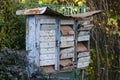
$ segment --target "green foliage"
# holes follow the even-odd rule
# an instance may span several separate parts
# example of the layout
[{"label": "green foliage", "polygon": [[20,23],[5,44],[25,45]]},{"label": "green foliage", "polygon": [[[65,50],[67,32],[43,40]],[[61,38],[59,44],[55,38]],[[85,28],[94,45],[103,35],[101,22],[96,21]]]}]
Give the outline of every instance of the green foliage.
[{"label": "green foliage", "polygon": [[27,80],[27,74],[25,65],[24,61],[25,55],[25,53],[19,53],[19,55],[16,51],[6,48],[5,48],[1,50],[0,55],[0,80],[12,80],[16,78],[16,79],[23,80]]},{"label": "green foliage", "polygon": [[25,47],[25,35],[24,37],[25,33],[25,18],[22,16],[18,16],[14,13],[16,13],[16,10],[21,9],[22,9],[22,7],[19,3],[18,1],[14,0],[7,0],[3,1],[5,0],[0,0],[0,5],[3,5],[1,6],[0,6],[1,10],[0,8],[0,49],[5,46],[10,47],[8,48],[20,49]]}]

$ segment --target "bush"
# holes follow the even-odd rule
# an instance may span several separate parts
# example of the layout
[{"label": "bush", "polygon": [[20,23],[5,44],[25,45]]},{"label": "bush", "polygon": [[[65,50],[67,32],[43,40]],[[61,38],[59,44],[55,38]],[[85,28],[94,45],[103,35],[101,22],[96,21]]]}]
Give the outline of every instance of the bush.
[{"label": "bush", "polygon": [[23,49],[25,46],[25,17],[23,16],[17,16],[16,14],[16,10],[23,9],[22,5],[17,1],[19,0],[0,0],[0,6],[1,4],[0,9],[0,49],[1,49],[5,46],[6,46],[13,49]]},{"label": "bush", "polygon": [[16,51],[6,48],[5,48],[1,50],[0,55],[0,80],[12,80],[16,78],[16,79],[23,80],[27,80],[27,73],[25,65],[25,60],[24,62],[25,57],[25,53],[19,53],[19,55]]}]

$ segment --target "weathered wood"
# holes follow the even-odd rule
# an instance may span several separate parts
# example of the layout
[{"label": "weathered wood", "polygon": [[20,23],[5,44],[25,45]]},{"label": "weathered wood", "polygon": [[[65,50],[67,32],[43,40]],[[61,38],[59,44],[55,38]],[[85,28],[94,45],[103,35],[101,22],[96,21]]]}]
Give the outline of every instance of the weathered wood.
[{"label": "weathered wood", "polygon": [[56,34],[55,30],[41,30],[40,33],[40,37],[43,36],[55,36],[55,32]]},{"label": "weathered wood", "polygon": [[89,62],[90,58],[90,56],[86,56],[88,57],[82,57],[78,59],[78,63],[80,63]]},{"label": "weathered wood", "polygon": [[85,18],[85,20],[84,20],[79,21],[77,22],[81,24],[82,22],[82,25],[86,24],[90,24],[91,20],[89,18]]},{"label": "weathered wood", "polygon": [[67,41],[68,42],[64,41],[66,42],[61,42],[60,47],[61,48],[70,47],[74,46],[74,42],[72,41],[73,42]]},{"label": "weathered wood", "polygon": [[61,36],[61,41],[74,41],[74,36]]},{"label": "weathered wood", "polygon": [[78,34],[79,38],[81,36],[89,35],[91,33],[88,31],[80,31]]},{"label": "weathered wood", "polygon": [[61,20],[61,25],[70,25],[74,24],[74,21],[72,20]]},{"label": "weathered wood", "polygon": [[[26,48],[29,52],[28,55],[29,63],[34,63],[36,58],[35,51],[35,25],[36,27],[35,21],[35,17],[33,16],[29,17],[28,18],[28,24],[27,22],[28,26],[28,30],[26,36],[26,42],[27,40],[26,46],[27,44]],[[37,65],[36,62],[35,64]]]},{"label": "weathered wood", "polygon": [[62,67],[69,66],[73,63],[72,62],[70,59],[62,59],[64,60],[60,60],[60,64]]},{"label": "weathered wood", "polygon": [[78,31],[86,30],[90,30],[92,28],[90,27],[80,27],[82,28],[78,29]]},{"label": "weathered wood", "polygon": [[43,69],[45,73],[50,73],[48,74],[52,73],[55,73],[57,71],[54,70],[54,66],[44,66]]},{"label": "weathered wood", "polygon": [[82,53],[78,53],[78,58],[81,57],[90,56],[90,52],[80,52]]},{"label": "weathered wood", "polygon": [[89,62],[81,62],[83,63],[78,63],[77,66],[77,68],[84,68],[89,66]]},{"label": "weathered wood", "polygon": [[35,51],[36,58],[35,59],[35,63],[38,65],[36,66],[40,66],[39,62],[40,64],[39,56],[40,58],[40,47],[39,43],[40,43],[39,39],[40,35],[40,21],[37,16],[35,16],[36,20],[35,22],[36,22],[35,35],[35,44],[36,42],[35,47],[36,50]]},{"label": "weathered wood", "polygon": [[88,12],[84,13],[74,14],[69,15],[75,18],[85,18],[91,16],[95,14],[103,12],[101,10],[97,10],[95,11]]},{"label": "weathered wood", "polygon": [[55,48],[40,48],[40,54],[55,54]]},{"label": "weathered wood", "polygon": [[40,24],[56,24],[56,22],[54,18],[52,19],[40,19]]},{"label": "weathered wood", "polygon": [[62,70],[60,71],[67,72],[71,71],[76,67],[72,66],[66,66],[60,69]]},{"label": "weathered wood", "polygon": [[88,50],[84,44],[80,42],[79,41],[77,51],[79,52],[83,52]]},{"label": "weathered wood", "polygon": [[64,36],[68,35],[66,36],[70,35],[74,35],[74,32],[72,28],[70,27],[72,26],[61,26],[60,30],[63,36]]},{"label": "weathered wood", "polygon": [[45,42],[47,43],[43,42],[45,43],[40,43],[40,48],[55,48],[55,42]]},{"label": "weathered wood", "polygon": [[40,37],[40,43],[45,42],[55,42],[55,36],[50,36],[46,37]]},{"label": "weathered wood", "polygon": [[54,60],[55,58],[55,54],[44,54],[40,55],[40,60]]},{"label": "weathered wood", "polygon": [[60,65],[59,67],[60,63],[60,35],[61,37],[60,30],[60,20],[58,18],[54,18],[56,19],[56,26],[57,24],[56,33],[56,37],[55,35],[56,39],[56,49],[55,47],[56,51],[56,58],[55,61],[56,59],[55,64],[55,70],[58,70],[56,71],[60,70]]},{"label": "weathered wood", "polygon": [[62,59],[73,58],[74,57],[74,53],[72,51],[71,53],[67,53],[61,54],[60,58]]},{"label": "weathered wood", "polygon": [[73,52],[74,52],[74,47],[69,47],[71,48],[67,48],[61,49],[60,54],[68,53]]},{"label": "weathered wood", "polygon": [[85,36],[80,36],[78,37],[78,41],[89,41],[90,39],[90,35],[83,35]]},{"label": "weathered wood", "polygon": [[26,50],[29,50],[29,32],[30,34],[29,29],[29,17],[26,17]]},{"label": "weathered wood", "polygon": [[87,27],[93,27],[95,25],[91,24],[85,24],[82,26]]},{"label": "weathered wood", "polygon": [[46,66],[51,65],[55,65],[55,60],[54,59],[52,60],[44,60],[40,61],[40,66]]},{"label": "weathered wood", "polygon": [[41,23],[40,30],[55,30],[56,29],[56,25],[52,25],[48,24],[49,25],[42,25]]}]

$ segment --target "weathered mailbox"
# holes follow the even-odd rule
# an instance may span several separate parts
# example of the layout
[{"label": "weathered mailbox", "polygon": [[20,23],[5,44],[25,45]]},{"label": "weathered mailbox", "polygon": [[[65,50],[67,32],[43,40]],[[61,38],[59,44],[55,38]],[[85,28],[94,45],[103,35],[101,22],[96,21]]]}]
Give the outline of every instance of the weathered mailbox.
[{"label": "weathered mailbox", "polygon": [[77,14],[66,16],[63,15],[47,7],[43,7],[41,8],[37,8],[25,10],[19,10],[15,13],[18,15],[26,15],[26,49],[28,52],[28,56],[29,62],[31,65],[32,66],[33,64],[37,66],[37,67],[41,67],[46,73],[52,73],[62,71],[69,71],[77,68],[78,69],[84,68],[88,66],[89,65],[90,55],[90,41],[90,29],[93,25],[88,21],[85,20],[85,17],[93,15],[93,14],[101,12],[102,11],[96,11],[85,13]]}]

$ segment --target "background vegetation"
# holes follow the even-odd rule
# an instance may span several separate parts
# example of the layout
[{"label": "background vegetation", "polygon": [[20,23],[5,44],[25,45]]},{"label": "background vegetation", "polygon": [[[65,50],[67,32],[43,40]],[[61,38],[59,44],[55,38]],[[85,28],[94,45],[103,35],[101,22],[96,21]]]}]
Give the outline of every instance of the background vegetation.
[{"label": "background vegetation", "polygon": [[[91,38],[92,36],[91,43],[91,57],[92,57],[90,62],[91,62],[90,66],[86,70],[85,74],[86,78],[86,80],[120,80],[120,8],[119,3],[120,5],[120,0],[113,0],[115,1],[109,0],[0,0],[0,43],[0,49],[1,49],[6,46],[6,47],[14,49],[25,49],[25,17],[23,16],[16,16],[15,12],[19,9],[23,9],[27,8],[35,7],[37,6],[31,4],[37,3],[42,4],[42,3],[47,4],[52,4],[67,5],[78,6],[82,6],[86,5],[88,10],[88,11],[95,10],[103,10],[103,13],[93,17],[93,22],[95,25],[95,26],[91,31]],[[0,63],[0,64],[4,64],[2,68],[2,69],[9,64],[4,63]],[[22,2],[25,4],[24,6],[20,3]],[[1,52],[0,54],[4,54],[4,52]],[[6,60],[9,59],[4,57]],[[0,71],[1,73],[1,68]]]}]

